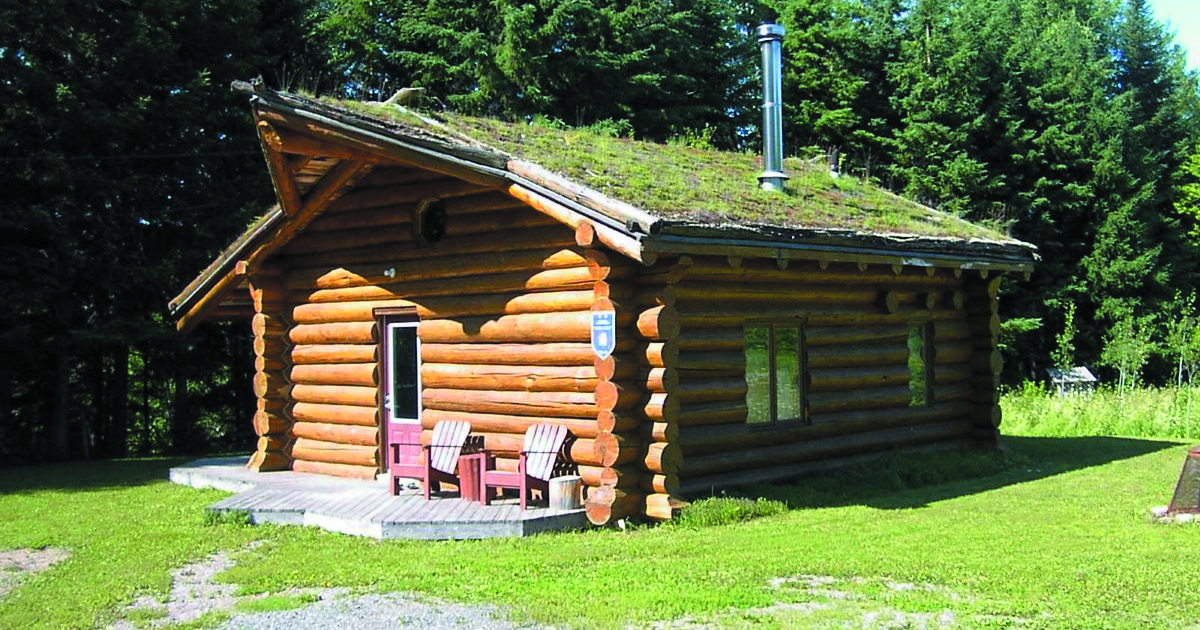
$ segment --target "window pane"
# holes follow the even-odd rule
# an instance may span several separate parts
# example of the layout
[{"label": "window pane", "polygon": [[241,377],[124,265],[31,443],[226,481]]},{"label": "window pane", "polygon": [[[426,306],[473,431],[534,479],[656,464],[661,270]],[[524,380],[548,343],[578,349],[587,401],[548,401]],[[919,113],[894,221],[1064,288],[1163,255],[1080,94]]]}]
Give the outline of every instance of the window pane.
[{"label": "window pane", "polygon": [[800,336],[798,328],[776,327],[775,332],[775,372],[777,416],[778,420],[789,420],[802,419],[803,413],[801,406],[799,382],[800,350]]},{"label": "window pane", "polygon": [[746,367],[745,374],[747,390],[748,423],[771,422],[769,336],[769,328],[765,326],[747,326],[745,330],[745,347]]},{"label": "window pane", "polygon": [[910,326],[908,340],[909,359],[908,364],[910,375],[910,389],[911,395],[910,406],[924,406],[927,401],[927,387],[925,351],[925,325],[920,325]]},{"label": "window pane", "polygon": [[390,326],[389,330],[391,347],[389,370],[393,418],[412,419],[418,418],[417,363],[417,328],[413,326]]}]

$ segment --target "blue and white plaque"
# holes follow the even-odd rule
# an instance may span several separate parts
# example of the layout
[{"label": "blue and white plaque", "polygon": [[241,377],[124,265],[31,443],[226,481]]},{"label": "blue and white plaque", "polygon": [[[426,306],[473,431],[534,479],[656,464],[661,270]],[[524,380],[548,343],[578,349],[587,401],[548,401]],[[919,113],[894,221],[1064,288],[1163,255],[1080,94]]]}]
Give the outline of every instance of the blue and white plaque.
[{"label": "blue and white plaque", "polygon": [[615,311],[610,310],[606,311],[592,311],[591,330],[591,341],[594,352],[601,359],[605,359],[611,355],[615,347]]}]

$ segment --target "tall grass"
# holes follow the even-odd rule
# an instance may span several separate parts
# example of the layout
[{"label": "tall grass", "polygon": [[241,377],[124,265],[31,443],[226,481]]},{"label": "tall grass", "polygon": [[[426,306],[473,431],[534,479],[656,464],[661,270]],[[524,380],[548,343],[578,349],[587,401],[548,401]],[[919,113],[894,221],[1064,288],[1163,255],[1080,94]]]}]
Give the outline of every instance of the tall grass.
[{"label": "tall grass", "polygon": [[1104,386],[1089,395],[1069,395],[1061,397],[1037,384],[1027,383],[1022,387],[1002,395],[1003,422],[1002,429],[1005,434],[1056,437],[1096,436],[1124,436],[1192,439],[1200,435],[1200,387],[1196,386],[1135,389],[1123,392]]}]

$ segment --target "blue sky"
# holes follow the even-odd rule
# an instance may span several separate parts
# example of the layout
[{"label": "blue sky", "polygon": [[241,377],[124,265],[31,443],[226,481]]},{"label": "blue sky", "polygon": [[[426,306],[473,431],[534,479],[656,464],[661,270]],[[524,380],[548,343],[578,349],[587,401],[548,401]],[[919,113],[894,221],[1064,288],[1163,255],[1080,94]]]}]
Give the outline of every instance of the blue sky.
[{"label": "blue sky", "polygon": [[1188,64],[1191,69],[1200,70],[1200,3],[1196,0],[1150,0],[1157,18],[1168,25],[1169,29],[1176,31],[1176,42],[1183,46],[1187,52]]}]

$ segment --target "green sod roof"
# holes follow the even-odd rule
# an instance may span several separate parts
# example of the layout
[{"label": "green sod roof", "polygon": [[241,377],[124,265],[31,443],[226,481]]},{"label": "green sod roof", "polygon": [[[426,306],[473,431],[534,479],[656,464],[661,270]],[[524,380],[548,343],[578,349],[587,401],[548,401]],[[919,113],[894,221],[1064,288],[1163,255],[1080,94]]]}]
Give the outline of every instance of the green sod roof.
[{"label": "green sod roof", "polygon": [[785,159],[785,170],[789,176],[786,194],[764,191],[758,187],[757,176],[763,169],[760,155],[654,143],[616,137],[587,129],[566,129],[553,125],[504,122],[492,119],[443,114],[418,116],[391,105],[322,100],[322,104],[347,114],[366,117],[401,134],[429,134],[449,143],[458,143],[537,164],[572,181],[642,209],[673,224],[751,229],[780,229],[853,235],[986,241],[994,244],[1023,245],[998,231],[983,227],[903,198],[851,176],[834,177],[821,165],[796,158]]}]

